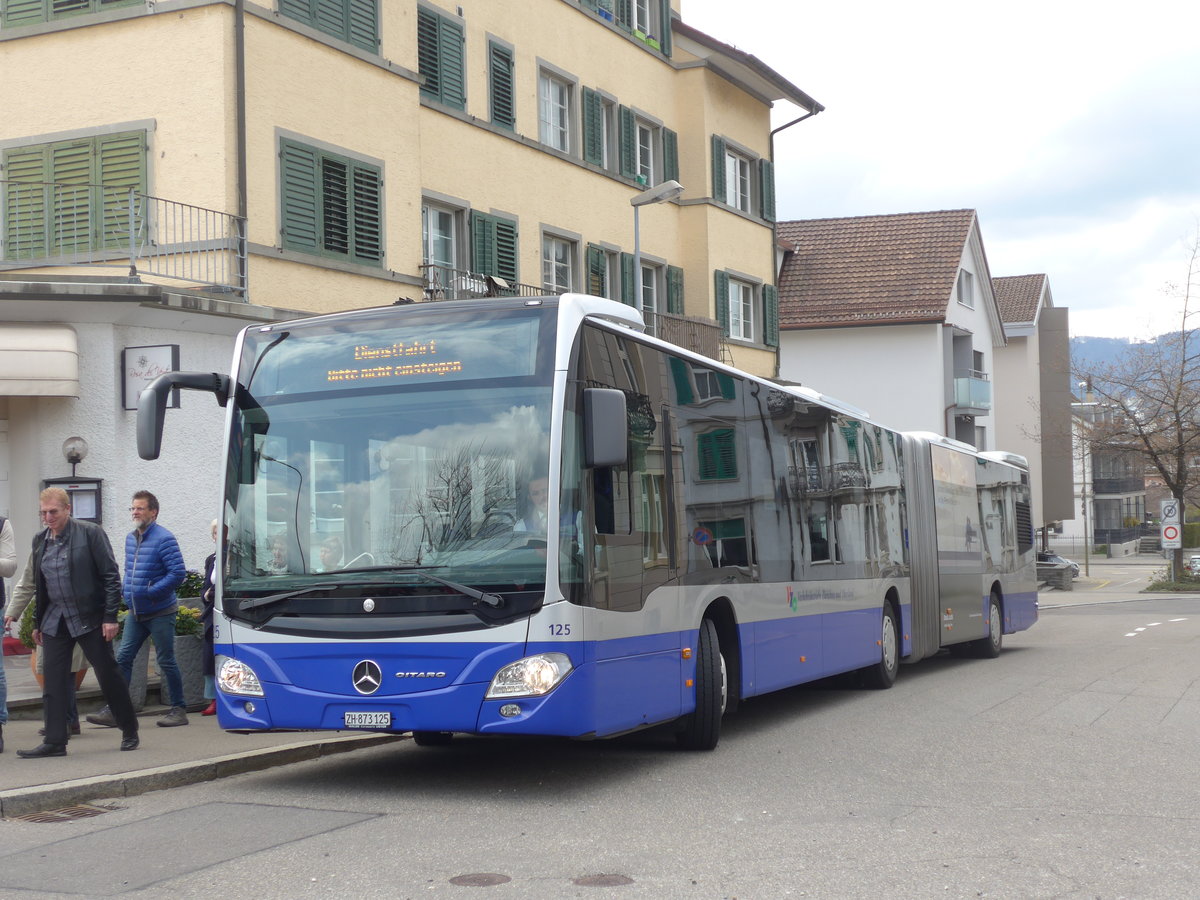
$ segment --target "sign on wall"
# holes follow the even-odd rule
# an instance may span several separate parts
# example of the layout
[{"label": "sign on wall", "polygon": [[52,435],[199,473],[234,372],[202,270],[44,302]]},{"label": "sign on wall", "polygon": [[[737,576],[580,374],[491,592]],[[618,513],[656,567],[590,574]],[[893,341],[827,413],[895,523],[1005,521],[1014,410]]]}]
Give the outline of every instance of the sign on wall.
[{"label": "sign on wall", "polygon": [[[160,375],[179,370],[179,344],[127,347],[122,350],[123,394],[123,408],[127,410],[136,410],[141,392]],[[168,404],[168,408],[179,408],[179,390],[172,390]]]}]

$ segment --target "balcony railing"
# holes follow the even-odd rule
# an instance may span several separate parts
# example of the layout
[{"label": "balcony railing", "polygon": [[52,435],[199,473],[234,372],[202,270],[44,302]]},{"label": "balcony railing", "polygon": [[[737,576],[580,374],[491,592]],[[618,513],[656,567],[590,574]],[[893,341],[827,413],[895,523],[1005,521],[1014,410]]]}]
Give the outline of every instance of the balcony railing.
[{"label": "balcony railing", "polygon": [[858,462],[842,462],[826,466],[788,467],[794,493],[798,496],[858,490],[865,488],[867,483],[866,473]]},{"label": "balcony railing", "polygon": [[650,330],[662,339],[714,360],[721,361],[722,335],[720,325],[714,320],[698,317],[684,316],[667,313],[652,313],[645,316]]},{"label": "balcony railing", "polygon": [[421,269],[424,275],[424,294],[426,300],[456,300],[486,297],[528,297],[545,296],[551,292],[539,286],[508,282],[500,277],[430,264],[422,264]]},{"label": "balcony railing", "polygon": [[68,266],[109,267],[127,264],[130,278],[146,275],[233,293],[245,300],[247,287],[245,219],[230,214],[149,195],[134,190],[87,184],[1,181],[4,201],[0,271]]},{"label": "balcony railing", "polygon": [[986,413],[992,409],[992,389],[987,374],[974,370],[955,371],[954,383],[956,407],[958,413]]},{"label": "balcony railing", "polygon": [[1092,488],[1094,495],[1129,494],[1137,494],[1145,491],[1145,481],[1143,477],[1131,476],[1127,477],[1101,478],[1093,478]]}]

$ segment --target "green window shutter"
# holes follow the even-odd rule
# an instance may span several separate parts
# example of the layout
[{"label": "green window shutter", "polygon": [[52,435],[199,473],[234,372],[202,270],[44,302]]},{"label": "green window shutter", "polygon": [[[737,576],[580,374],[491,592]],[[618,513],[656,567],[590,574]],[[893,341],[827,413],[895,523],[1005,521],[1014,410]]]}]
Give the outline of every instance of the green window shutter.
[{"label": "green window shutter", "polygon": [[678,140],[677,133],[664,127],[661,131],[662,137],[663,159],[663,180],[678,180],[679,174],[678,149]]},{"label": "green window shutter", "polygon": [[694,400],[694,393],[689,375],[687,362],[676,357],[669,357],[669,363],[676,392],[676,404],[681,405],[690,405]]},{"label": "green window shutter", "polygon": [[439,17],[423,8],[418,7],[417,12],[418,46],[418,72],[425,79],[420,89],[422,95],[435,99],[440,99],[441,87],[439,56]]},{"label": "green window shutter", "polygon": [[736,383],[734,377],[726,373],[717,373],[716,377],[723,399],[736,399]]},{"label": "green window shutter", "polygon": [[49,181],[47,166],[48,147],[42,146],[9,149],[4,153],[5,205],[5,259],[35,258],[46,255],[47,239],[47,209],[51,190],[43,183]]},{"label": "green window shutter", "polygon": [[465,109],[465,78],[464,57],[465,35],[462,24],[442,18],[439,24],[439,39],[438,46],[441,87],[440,100],[443,104],[459,110]]},{"label": "green window shutter", "polygon": [[636,308],[636,281],[634,267],[634,258],[632,254],[622,253],[620,258],[621,278],[621,302]]},{"label": "green window shutter", "polygon": [[349,164],[344,160],[322,155],[319,161],[321,184],[320,218],[321,222],[321,245],[325,250],[338,255],[348,255],[350,250],[350,235],[351,219],[349,180]]},{"label": "green window shutter", "polygon": [[316,0],[310,23],[318,30],[330,35],[344,39],[347,37],[346,6],[345,0]]},{"label": "green window shutter", "polygon": [[729,299],[729,276],[725,271],[717,270],[714,274],[716,320],[720,324],[723,337],[729,337],[730,332]]},{"label": "green window shutter", "polygon": [[493,125],[510,130],[515,129],[514,83],[514,62],[511,50],[491,41],[489,45],[490,111],[490,120]]},{"label": "green window shutter", "polygon": [[764,344],[773,347],[779,347],[779,316],[778,293],[776,286],[767,284],[763,286],[764,326]]},{"label": "green window shutter", "polygon": [[1,24],[6,27],[13,27],[21,25],[47,21],[49,17],[47,6],[49,0],[4,0]]},{"label": "green window shutter", "polygon": [[371,52],[377,52],[379,44],[378,15],[377,0],[350,0],[348,12],[348,41],[356,46]]},{"label": "green window shutter", "polygon": [[632,6],[633,0],[615,0],[615,16],[618,25],[628,31],[632,30],[633,15]]},{"label": "green window shutter", "polygon": [[513,286],[518,281],[518,261],[517,257],[518,237],[516,224],[512,221],[474,211],[471,216],[472,254],[472,270],[482,275],[492,275],[503,279]]},{"label": "green window shutter", "polygon": [[587,293],[593,296],[602,297],[607,296],[607,279],[608,275],[607,254],[604,249],[596,245],[589,244],[586,249],[587,285]]},{"label": "green window shutter", "polygon": [[659,36],[661,51],[665,56],[670,57],[672,54],[672,26],[671,7],[670,0],[659,0],[660,4],[660,29],[661,33]]},{"label": "green window shutter", "polygon": [[684,309],[683,270],[676,266],[668,266],[666,274],[667,302],[667,312],[677,315],[683,315]]},{"label": "green window shutter", "polygon": [[761,217],[766,221],[776,222],[776,212],[774,166],[770,160],[763,159],[759,160],[760,202]]},{"label": "green window shutter", "polygon": [[724,140],[717,135],[713,135],[711,140],[712,148],[712,194],[714,199],[722,202],[726,201],[725,164],[726,146]]},{"label": "green window shutter", "polygon": [[378,265],[383,257],[382,232],[382,182],[379,171],[373,167],[354,163],[352,167],[353,239],[353,256],[361,262]]},{"label": "green window shutter", "polygon": [[318,155],[312,148],[284,139],[281,143],[281,184],[282,202],[281,219],[282,245],[287,248],[309,251],[317,250],[321,225],[318,184]]},{"label": "green window shutter", "polygon": [[85,249],[92,244],[94,233],[99,227],[100,216],[94,213],[102,199],[104,193],[91,186],[99,180],[95,156],[97,147],[93,138],[52,144],[49,149],[49,180],[55,183],[49,214],[50,253],[69,252]]},{"label": "green window shutter", "polygon": [[603,104],[601,96],[597,91],[584,87],[582,91],[582,129],[583,133],[582,148],[585,162],[599,166],[603,164]]},{"label": "green window shutter", "polygon": [[129,245],[131,229],[135,237],[142,226],[136,199],[130,192],[146,192],[146,134],[140,131],[101,137],[97,141],[96,153],[98,182],[102,194],[99,205],[101,212],[100,220],[95,223],[100,232],[96,244],[108,247]]},{"label": "green window shutter", "polygon": [[713,480],[732,479],[737,477],[737,464],[733,429],[722,429],[697,436],[700,480]]},{"label": "green window shutter", "polygon": [[634,115],[631,109],[620,105],[619,110],[618,132],[619,146],[619,171],[622,176],[633,178],[637,175],[637,154],[636,123]]}]

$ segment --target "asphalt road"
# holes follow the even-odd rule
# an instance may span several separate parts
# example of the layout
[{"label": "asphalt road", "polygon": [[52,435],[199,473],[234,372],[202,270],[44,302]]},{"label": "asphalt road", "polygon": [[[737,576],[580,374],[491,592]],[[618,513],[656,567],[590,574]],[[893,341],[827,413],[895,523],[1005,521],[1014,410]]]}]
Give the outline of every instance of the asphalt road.
[{"label": "asphalt road", "polygon": [[1102,598],[1046,610],[1033,630],[1009,638],[999,660],[935,659],[904,668],[895,688],[881,693],[822,683],[754,700],[727,722],[720,746],[710,754],[679,753],[665,732],[647,732],[604,743],[460,739],[447,748],[420,748],[406,741],[332,758],[122,800],[97,816],[59,824],[0,822],[0,892],[5,896],[282,897],[603,897],[707,898],[846,897],[1177,898],[1194,896],[1200,879],[1200,791],[1195,776],[1200,730],[1200,598],[1151,598],[1109,603]]}]

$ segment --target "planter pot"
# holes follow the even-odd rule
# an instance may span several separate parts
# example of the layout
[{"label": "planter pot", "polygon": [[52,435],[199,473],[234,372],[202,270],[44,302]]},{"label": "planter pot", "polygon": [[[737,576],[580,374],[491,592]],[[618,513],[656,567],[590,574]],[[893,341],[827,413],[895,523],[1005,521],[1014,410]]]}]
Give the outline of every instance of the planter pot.
[{"label": "planter pot", "polygon": [[[207,706],[209,701],[205,699],[203,694],[204,674],[203,670],[204,656],[207,649],[202,635],[177,635],[175,639],[175,655],[182,679],[185,705],[190,710]],[[170,700],[165,679],[160,679],[161,700],[164,705],[169,705]]]},{"label": "planter pot", "polygon": [[[38,666],[38,654],[36,646],[30,653],[30,665],[35,679],[39,687],[44,687],[44,677]],[[87,674],[88,669],[86,665],[76,672],[76,690],[80,687]]]}]

